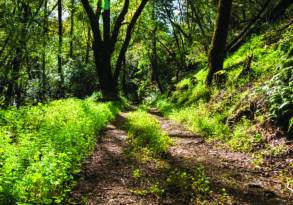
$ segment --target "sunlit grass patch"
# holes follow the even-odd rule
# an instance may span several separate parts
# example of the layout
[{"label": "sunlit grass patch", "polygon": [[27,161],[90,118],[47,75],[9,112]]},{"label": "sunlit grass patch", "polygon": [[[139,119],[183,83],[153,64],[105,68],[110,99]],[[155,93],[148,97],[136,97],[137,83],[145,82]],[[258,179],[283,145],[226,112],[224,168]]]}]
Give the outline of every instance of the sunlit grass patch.
[{"label": "sunlit grass patch", "polygon": [[182,108],[175,111],[171,114],[169,115],[170,119],[183,123],[189,128],[196,133],[200,134],[203,137],[213,139],[219,139],[223,140],[227,138],[229,134],[229,130],[227,126],[223,123],[221,121],[221,116],[219,115],[212,115],[202,102],[198,105],[189,107]]},{"label": "sunlit grass patch", "polygon": [[74,184],[73,176],[80,171],[81,162],[88,156],[95,147],[97,134],[111,119],[113,119],[119,110],[118,106],[113,103],[99,103],[89,100],[84,100],[68,99],[64,100],[55,101],[47,105],[41,105],[30,107],[24,107],[18,110],[13,108],[0,111],[0,199],[0,204],[13,204],[18,203],[41,204],[58,204],[62,203]]},{"label": "sunlit grass patch", "polygon": [[145,153],[147,152],[152,155],[156,156],[167,152],[169,146],[171,142],[170,138],[163,131],[160,126],[159,121],[154,117],[143,111],[135,111],[137,112],[132,112],[127,115],[127,121],[125,127],[128,131],[130,144],[131,148],[130,149],[134,152],[138,152],[143,150]]}]

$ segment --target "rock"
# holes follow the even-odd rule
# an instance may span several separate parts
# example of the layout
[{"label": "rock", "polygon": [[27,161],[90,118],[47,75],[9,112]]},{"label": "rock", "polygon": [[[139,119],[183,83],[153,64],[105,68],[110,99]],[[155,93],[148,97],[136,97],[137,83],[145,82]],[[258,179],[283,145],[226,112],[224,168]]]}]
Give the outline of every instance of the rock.
[{"label": "rock", "polygon": [[249,189],[262,189],[264,188],[260,185],[262,184],[254,183],[249,183],[248,186]]},{"label": "rock", "polygon": [[268,190],[264,192],[264,196],[269,199],[275,198],[278,196],[272,191]]}]

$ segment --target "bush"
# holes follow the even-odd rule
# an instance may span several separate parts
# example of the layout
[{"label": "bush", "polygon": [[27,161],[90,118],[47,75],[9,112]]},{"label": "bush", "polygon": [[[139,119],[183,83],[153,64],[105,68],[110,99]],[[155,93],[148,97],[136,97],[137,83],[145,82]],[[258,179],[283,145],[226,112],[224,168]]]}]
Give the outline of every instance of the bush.
[{"label": "bush", "polygon": [[47,105],[40,105],[33,107],[24,107],[19,110],[13,108],[0,111],[0,204],[13,204],[17,203],[42,204],[60,204],[64,200],[74,184],[73,176],[79,172],[82,161],[88,156],[95,146],[97,132],[101,130],[115,115],[118,111],[117,105],[110,103],[98,103],[88,100],[83,101],[74,99],[63,100],[55,101]]},{"label": "bush", "polygon": [[254,127],[250,121],[244,118],[242,118],[240,122],[236,125],[232,134],[228,142],[227,142],[230,147],[235,151],[248,152],[253,150],[255,146],[262,143],[263,141],[262,137],[259,133],[255,133],[255,130],[253,130]]},{"label": "bush", "polygon": [[292,118],[293,114],[293,66],[291,66],[293,61],[289,61],[282,66],[281,66],[278,73],[264,86],[259,91],[264,94],[269,109],[270,115],[271,120],[275,122],[278,125],[284,128],[285,131],[290,131],[290,119]]},{"label": "bush", "polygon": [[74,96],[80,98],[84,98],[91,95],[91,93],[95,92],[98,88],[99,87],[96,79],[97,73],[96,75],[95,65],[89,63],[85,63],[80,59],[75,59],[77,60],[72,60],[67,63],[64,67],[64,87],[69,95]]},{"label": "bush", "polygon": [[178,105],[182,104],[186,105],[190,105],[191,104],[196,103],[199,101],[208,101],[210,98],[210,92],[208,87],[206,86],[205,81],[208,73],[208,69],[202,69],[195,74],[191,77],[190,78],[186,78],[179,82],[176,86],[176,90],[173,94],[172,92],[171,100]]},{"label": "bush", "polygon": [[168,115],[168,113],[171,113],[174,108],[174,105],[166,99],[164,98],[160,98],[162,99],[158,99],[155,103],[155,107],[158,108],[159,111],[165,115]]}]

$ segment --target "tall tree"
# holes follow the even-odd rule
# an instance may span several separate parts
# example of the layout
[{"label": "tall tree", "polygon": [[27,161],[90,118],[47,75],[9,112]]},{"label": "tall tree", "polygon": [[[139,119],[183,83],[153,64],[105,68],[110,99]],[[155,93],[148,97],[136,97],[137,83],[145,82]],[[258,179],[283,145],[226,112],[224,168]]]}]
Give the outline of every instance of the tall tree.
[{"label": "tall tree", "polygon": [[[81,0],[83,6],[86,12],[89,19],[92,30],[93,36],[93,48],[95,60],[96,68],[101,89],[103,96],[106,100],[114,100],[118,98],[118,93],[117,88],[118,80],[124,58],[131,39],[134,27],[138,19],[146,5],[149,0],[141,0],[141,1],[132,18],[127,28],[126,32],[126,36],[122,44],[116,64],[116,68],[113,74],[112,67],[111,63],[112,57],[118,38],[119,33],[124,20],[126,15],[128,11],[130,0],[125,0],[123,7],[114,25],[113,31],[111,35],[110,23],[111,19],[110,12],[110,0],[98,0],[96,12],[95,14],[88,0]],[[100,18],[101,14],[103,21],[103,35],[101,35],[100,24]]]},{"label": "tall tree", "polygon": [[46,51],[48,36],[48,0],[45,0],[44,3],[44,9],[43,26],[43,31],[42,36],[43,40],[42,44],[43,42],[42,61],[42,67],[40,83],[40,90],[39,97],[42,101],[43,100],[45,95],[46,90],[45,86],[46,88]]},{"label": "tall tree", "polygon": [[71,58],[73,58],[73,43],[74,27],[74,22],[75,6],[75,0],[71,0],[71,9],[70,24],[71,24],[70,27],[70,35],[69,56]]},{"label": "tall tree", "polygon": [[58,48],[58,72],[60,79],[59,79],[57,95],[58,98],[63,97],[63,84],[64,80],[62,68],[62,53],[63,35],[63,30],[62,13],[62,0],[58,0],[58,35],[59,39]]},{"label": "tall tree", "polygon": [[207,78],[207,85],[211,85],[213,79],[213,75],[218,71],[223,69],[223,66],[225,54],[225,48],[228,34],[230,18],[231,14],[232,4],[232,0],[219,0],[218,5],[218,11],[216,23],[212,41],[210,48],[208,60],[209,68],[209,72]]},{"label": "tall tree", "polygon": [[154,1],[152,1],[152,19],[153,23],[152,34],[152,40],[151,47],[152,51],[151,56],[152,77],[152,81],[154,81],[157,85],[161,93],[163,93],[163,88],[160,81],[159,76],[157,52],[157,33],[158,27],[156,13],[156,2]]}]

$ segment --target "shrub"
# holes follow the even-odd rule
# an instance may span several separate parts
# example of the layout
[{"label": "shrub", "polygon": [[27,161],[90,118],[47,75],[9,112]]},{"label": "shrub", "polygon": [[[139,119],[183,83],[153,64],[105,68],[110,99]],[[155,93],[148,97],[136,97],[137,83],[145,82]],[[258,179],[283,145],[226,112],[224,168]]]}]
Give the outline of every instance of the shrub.
[{"label": "shrub", "polygon": [[208,101],[210,97],[210,92],[208,87],[206,86],[205,81],[208,73],[207,69],[202,69],[195,74],[190,78],[186,78],[179,82],[176,86],[176,91],[172,94],[171,99],[174,103],[179,104],[183,104],[188,105],[193,103],[197,103],[199,101]]},{"label": "shrub", "polygon": [[293,114],[293,66],[291,66],[293,61],[289,61],[282,66],[281,66],[278,73],[260,89],[260,92],[264,94],[268,107],[269,107],[270,117],[272,121],[276,122],[276,124],[282,127],[287,131],[290,131],[290,118],[292,118]]},{"label": "shrub", "polygon": [[166,99],[164,98],[160,98],[162,99],[158,99],[155,103],[156,109],[157,107],[159,111],[165,115],[168,115],[166,114],[171,113],[174,108],[174,104],[173,104]]},{"label": "shrub", "polygon": [[97,132],[105,126],[109,120],[113,119],[118,110],[118,106],[112,103],[98,103],[88,100],[83,101],[74,99],[63,100],[55,101],[47,105],[40,105],[33,107],[24,107],[19,110],[13,108],[0,111],[0,204],[20,204],[24,203],[35,204],[60,204],[64,200],[74,184],[73,176],[80,171],[81,162],[88,156],[95,146]]},{"label": "shrub", "polygon": [[248,152],[253,150],[254,146],[263,142],[262,136],[258,133],[254,133],[253,128],[252,130],[253,127],[250,121],[244,118],[235,126],[233,133],[232,131],[231,136],[227,143],[233,150],[237,151]]}]

